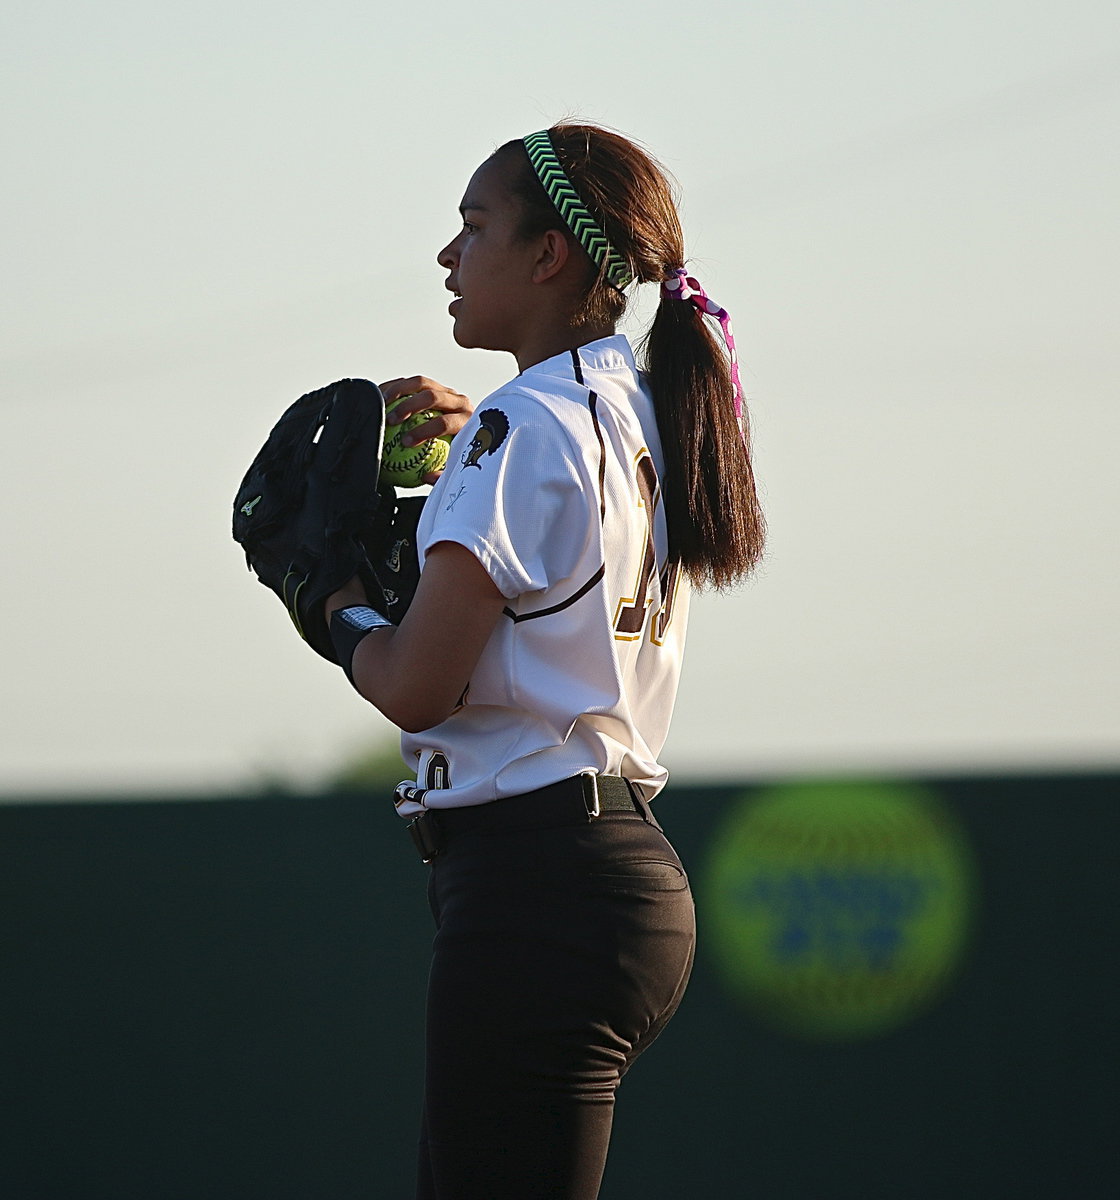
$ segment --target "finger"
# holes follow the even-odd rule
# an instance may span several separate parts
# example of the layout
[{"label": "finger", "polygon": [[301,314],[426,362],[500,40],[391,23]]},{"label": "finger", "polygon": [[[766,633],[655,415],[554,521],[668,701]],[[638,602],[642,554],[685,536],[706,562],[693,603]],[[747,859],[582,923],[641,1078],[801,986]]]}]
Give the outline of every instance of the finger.
[{"label": "finger", "polygon": [[403,377],[390,380],[380,384],[379,386],[387,406],[404,396],[417,390],[421,385],[421,376]]},{"label": "finger", "polygon": [[398,385],[405,381],[400,378],[381,382],[378,386],[387,404],[392,402],[396,397]]},{"label": "finger", "polygon": [[426,484],[430,484],[434,485],[442,475],[443,469],[431,472],[430,472],[424,476],[422,482]]},{"label": "finger", "polygon": [[447,436],[447,419],[440,414],[411,429],[401,436],[401,443],[406,446],[414,446],[436,437]]},{"label": "finger", "polygon": [[380,387],[387,402],[418,391],[425,390],[441,391],[446,390],[436,381],[421,375],[402,377],[382,383]]},{"label": "finger", "polygon": [[[434,416],[409,432],[402,440],[411,445],[436,437],[452,438],[469,422],[470,412],[437,412]],[[412,437],[412,441],[405,440]]]},{"label": "finger", "polygon": [[445,436],[454,436],[468,424],[473,414],[473,407],[468,405],[465,409],[443,413],[442,417],[445,429]]},{"label": "finger", "polygon": [[398,424],[408,417],[420,412],[433,411],[447,418],[448,423],[429,436],[437,436],[445,432],[456,433],[471,415],[473,408],[467,397],[436,384],[402,396],[387,415],[387,423]]},{"label": "finger", "polygon": [[437,386],[434,390],[434,402],[431,406],[443,412],[450,413],[464,413],[469,415],[473,410],[473,404],[467,396],[445,387]]},{"label": "finger", "polygon": [[386,417],[388,425],[396,425],[415,413],[426,409],[442,407],[441,394],[447,391],[438,384],[422,376],[415,376],[393,381],[389,392],[384,392],[388,411]]},{"label": "finger", "polygon": [[401,439],[405,445],[415,445],[435,437],[440,437],[450,440],[469,423],[471,410],[443,412],[436,411],[430,419],[410,430]]},{"label": "finger", "polygon": [[436,396],[429,389],[421,389],[414,391],[404,392],[387,414],[386,418],[388,424],[393,425],[400,423],[416,413],[430,409],[436,406]]}]

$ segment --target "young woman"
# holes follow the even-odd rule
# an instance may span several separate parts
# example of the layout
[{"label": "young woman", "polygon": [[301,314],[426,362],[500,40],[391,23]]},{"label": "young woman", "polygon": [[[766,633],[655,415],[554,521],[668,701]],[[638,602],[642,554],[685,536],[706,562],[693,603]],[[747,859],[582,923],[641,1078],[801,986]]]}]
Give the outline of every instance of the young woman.
[{"label": "young woman", "polygon": [[[424,434],[465,423],[424,509],[418,536],[423,569],[415,600],[399,627],[389,626],[354,583],[327,602],[333,640],[357,690],[402,729],[405,760],[416,764],[416,782],[400,786],[396,800],[431,868],[429,896],[437,927],[429,989],[425,1108],[417,1195],[423,1200],[591,1200],[598,1195],[619,1079],[677,1010],[692,964],[695,920],[686,875],[649,808],[668,774],[659,763],[681,667],[690,584],[728,586],[759,560],[763,538],[728,319],[685,270],[685,246],[669,185],[661,168],[631,141],[596,126],[561,125],[502,146],[474,172],[461,202],[462,229],[440,253],[458,345],[509,352],[520,373],[465,418],[465,399],[421,377],[387,384],[387,400],[415,391],[405,410],[437,406],[448,414]],[[644,347],[644,371],[616,325],[636,282],[660,286],[661,299]]]}]

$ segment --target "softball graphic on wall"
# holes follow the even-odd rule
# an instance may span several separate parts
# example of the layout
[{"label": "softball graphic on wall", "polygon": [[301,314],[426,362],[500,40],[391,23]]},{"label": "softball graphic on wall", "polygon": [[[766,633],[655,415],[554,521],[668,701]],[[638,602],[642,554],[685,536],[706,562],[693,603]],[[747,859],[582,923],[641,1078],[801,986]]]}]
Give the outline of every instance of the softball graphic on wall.
[{"label": "softball graphic on wall", "polygon": [[751,1012],[782,1031],[813,1039],[848,1040],[878,1035],[905,1023],[935,1001],[955,975],[967,938],[973,901],[972,856],[952,815],[929,790],[909,783],[824,781],[780,786],[744,797],[732,810],[716,838],[705,882],[706,917],[721,974],[730,992]]}]

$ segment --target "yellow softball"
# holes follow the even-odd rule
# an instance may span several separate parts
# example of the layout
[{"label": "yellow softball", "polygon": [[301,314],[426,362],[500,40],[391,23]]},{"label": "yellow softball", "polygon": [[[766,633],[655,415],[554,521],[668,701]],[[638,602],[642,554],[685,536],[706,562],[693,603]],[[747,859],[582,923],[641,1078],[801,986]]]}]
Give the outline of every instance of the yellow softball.
[{"label": "yellow softball", "polygon": [[[433,409],[412,414],[398,425],[387,426],[382,455],[380,476],[383,481],[402,488],[414,488],[422,485],[427,474],[444,469],[447,461],[450,443],[445,438],[434,438],[414,446],[402,446],[401,439],[403,435],[437,415]],[[399,403],[408,397],[401,397],[390,406],[389,411]]]}]

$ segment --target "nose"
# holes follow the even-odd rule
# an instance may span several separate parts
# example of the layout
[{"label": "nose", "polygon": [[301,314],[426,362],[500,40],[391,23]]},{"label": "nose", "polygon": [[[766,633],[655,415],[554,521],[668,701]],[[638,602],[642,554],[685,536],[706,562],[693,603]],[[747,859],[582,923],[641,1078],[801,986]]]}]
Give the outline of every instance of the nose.
[{"label": "nose", "polygon": [[454,239],[445,246],[437,255],[437,263],[445,269],[452,270],[458,261],[457,248],[458,235]]}]

